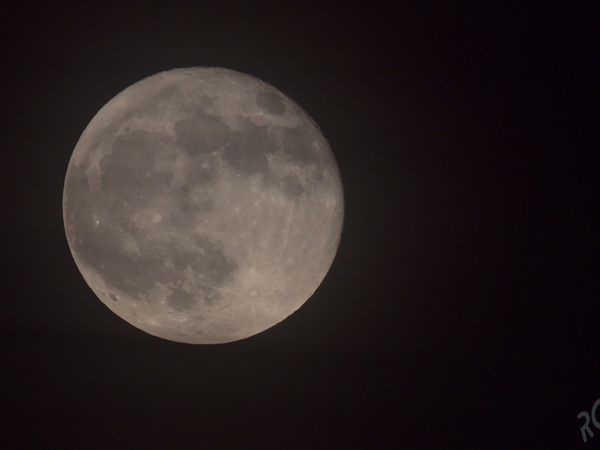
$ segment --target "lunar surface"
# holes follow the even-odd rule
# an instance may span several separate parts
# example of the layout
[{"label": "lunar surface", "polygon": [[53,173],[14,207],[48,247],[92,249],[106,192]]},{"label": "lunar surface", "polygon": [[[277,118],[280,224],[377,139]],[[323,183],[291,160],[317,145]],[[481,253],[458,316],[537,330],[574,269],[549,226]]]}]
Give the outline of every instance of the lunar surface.
[{"label": "lunar surface", "polygon": [[296,103],[274,87],[254,77],[223,68],[194,68],[165,71],[136,82],[113,98],[93,118],[78,141],[67,170],[63,196],[63,213],[66,235],[74,260],[89,287],[111,311],[136,327],[155,336],[174,341],[201,344],[225,343],[249,337],[278,323],[298,309],[316,291],[331,266],[339,244],[343,221],[343,191],[339,171],[330,147],[316,124]]}]

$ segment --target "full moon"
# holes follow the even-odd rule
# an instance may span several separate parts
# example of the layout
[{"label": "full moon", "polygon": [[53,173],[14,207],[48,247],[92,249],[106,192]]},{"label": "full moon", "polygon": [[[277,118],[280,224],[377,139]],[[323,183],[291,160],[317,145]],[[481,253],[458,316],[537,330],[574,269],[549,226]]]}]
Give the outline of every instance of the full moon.
[{"label": "full moon", "polygon": [[342,230],[344,211],[343,188],[336,160],[318,126],[298,104],[270,84],[248,75],[224,68],[195,67],[165,71],[146,78],[126,88],[101,108],[84,130],[72,154],[66,174],[63,195],[63,215],[67,241],[76,264],[87,284],[102,302],[119,317],[151,335],[173,341],[198,344],[226,343],[249,337],[267,329],[288,317],[310,298],[326,276],[337,251]]}]

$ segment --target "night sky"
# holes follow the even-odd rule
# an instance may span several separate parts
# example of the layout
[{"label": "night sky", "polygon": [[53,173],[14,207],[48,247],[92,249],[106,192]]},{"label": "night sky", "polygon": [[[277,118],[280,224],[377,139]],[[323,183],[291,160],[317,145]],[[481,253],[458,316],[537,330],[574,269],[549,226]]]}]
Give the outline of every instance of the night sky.
[{"label": "night sky", "polygon": [[[392,3],[327,6],[319,3],[201,2],[92,2],[80,5],[26,2],[4,7],[0,15],[2,161],[3,232],[0,391],[1,397],[0,448],[310,449],[589,448],[600,443],[600,429],[590,443],[583,445],[577,413],[589,409],[600,396],[598,238],[592,212],[598,210],[598,163],[587,156],[598,152],[597,87],[597,25],[591,11],[553,8],[492,7],[486,1],[473,8],[419,8]],[[346,215],[340,249],[328,275],[314,296],[290,318],[255,337],[225,345],[193,346],[161,340],[135,329],[108,310],[85,284],[70,254],[62,222],[62,189],[69,158],[85,126],[106,102],[132,83],[160,71],[187,66],[220,66],[247,73],[269,82],[300,104],[320,127],[335,153],[344,182]]]}]

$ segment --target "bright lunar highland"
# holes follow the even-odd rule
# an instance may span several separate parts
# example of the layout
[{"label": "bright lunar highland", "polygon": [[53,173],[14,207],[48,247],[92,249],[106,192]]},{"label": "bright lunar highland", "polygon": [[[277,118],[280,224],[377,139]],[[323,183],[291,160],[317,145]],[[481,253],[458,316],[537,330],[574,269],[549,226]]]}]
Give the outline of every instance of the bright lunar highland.
[{"label": "bright lunar highland", "polygon": [[343,189],[337,164],[326,139],[311,118],[291,99],[272,86],[251,76],[227,69],[198,67],[161,72],[135,83],[114,97],[96,114],[82,134],[71,157],[66,174],[63,197],[63,215],[68,243],[76,264],[90,288],[111,311],[133,325],[153,335],[173,341],[200,344],[224,343],[246,338],[273,326],[297,310],[318,288],[333,262],[340,240],[344,214]]}]

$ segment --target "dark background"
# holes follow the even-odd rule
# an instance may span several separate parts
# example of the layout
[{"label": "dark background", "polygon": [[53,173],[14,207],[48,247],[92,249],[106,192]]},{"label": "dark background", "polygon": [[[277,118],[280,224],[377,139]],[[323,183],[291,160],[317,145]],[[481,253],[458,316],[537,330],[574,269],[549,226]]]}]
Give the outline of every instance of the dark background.
[{"label": "dark background", "polygon": [[[576,415],[600,398],[600,366],[597,231],[591,212],[598,211],[598,164],[585,156],[598,151],[598,117],[592,97],[599,85],[592,66],[598,55],[593,13],[582,9],[493,6],[425,8],[396,4],[332,5],[301,3],[189,2],[84,4],[19,2],[5,7],[0,15],[2,109],[3,289],[1,315],[1,447],[6,448],[278,448],[435,448],[584,448]],[[72,260],[64,234],[61,205],[63,181],[69,158],[82,131],[101,106],[130,84],[162,70],[196,65],[227,67],[265,79],[297,101],[318,123],[337,157],[345,186],[346,216],[340,250],[328,275],[316,294],[289,319],[254,337],[227,345],[197,346],[166,342],[137,330],[109,312],[86,285]],[[600,444],[600,429],[595,438],[587,447]]]}]

